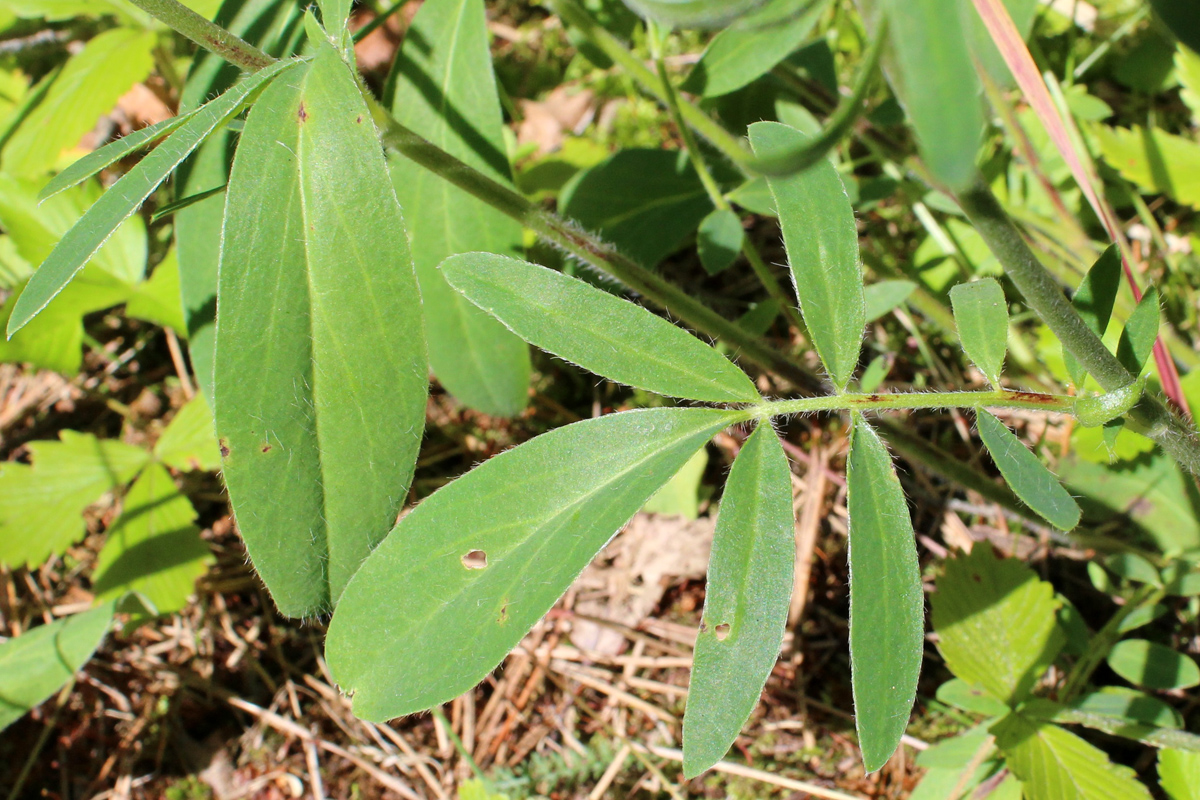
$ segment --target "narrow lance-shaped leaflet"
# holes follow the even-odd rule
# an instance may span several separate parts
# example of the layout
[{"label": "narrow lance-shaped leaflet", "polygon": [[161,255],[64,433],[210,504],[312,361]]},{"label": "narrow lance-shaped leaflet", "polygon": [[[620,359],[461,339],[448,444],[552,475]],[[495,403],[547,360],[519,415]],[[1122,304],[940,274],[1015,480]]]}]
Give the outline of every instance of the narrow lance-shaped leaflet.
[{"label": "narrow lance-shaped leaflet", "polygon": [[239,528],[252,559],[283,613],[296,617],[328,611],[362,561],[391,528],[407,493],[423,429],[427,380],[420,302],[400,209],[390,185],[378,137],[351,71],[330,44],[322,44],[314,60],[273,84],[250,112],[235,159],[228,190],[219,283],[215,370],[215,415],[222,448],[224,474]]}]

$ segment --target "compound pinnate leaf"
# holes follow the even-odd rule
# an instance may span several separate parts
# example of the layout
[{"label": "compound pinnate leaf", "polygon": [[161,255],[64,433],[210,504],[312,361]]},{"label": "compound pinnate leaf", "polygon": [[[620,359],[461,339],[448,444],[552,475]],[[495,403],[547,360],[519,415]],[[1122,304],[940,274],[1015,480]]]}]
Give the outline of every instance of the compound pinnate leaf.
[{"label": "compound pinnate leaf", "polygon": [[1079,524],[1081,512],[1077,503],[1045,465],[1033,454],[1007,426],[988,411],[979,408],[976,415],[980,436],[1001,474],[1017,496],[1033,511],[1061,530],[1069,531]]},{"label": "compound pinnate leaf", "polygon": [[626,5],[642,16],[662,24],[670,28],[719,28],[761,6],[767,0],[624,0]]},{"label": "compound pinnate leaf", "polygon": [[676,326],[638,306],[574,278],[532,263],[488,253],[471,253],[451,257],[442,263],[442,272],[449,284],[473,303],[495,317],[526,341],[614,381],[665,395],[714,402],[754,402],[761,398],[748,377],[720,353]]},{"label": "compound pinnate leaf", "polygon": [[9,336],[21,328],[59,293],[125,219],[131,216],[162,182],[210,133],[237,113],[256,92],[282,72],[296,65],[292,62],[279,62],[247,77],[244,81],[204,107],[141,161],[98,200],[66,234],[34,274],[16,306],[7,326]]},{"label": "compound pinnate leaf", "polygon": [[188,498],[179,491],[170,475],[161,465],[153,464],[146,468],[134,483],[124,499],[122,514],[108,530],[106,543],[99,554],[93,579],[95,595],[102,599],[116,599],[131,591],[143,594],[160,614],[170,614],[184,607],[194,590],[196,580],[204,574],[214,558],[194,522],[197,515]]},{"label": "compound pinnate leaf", "polygon": [[132,479],[150,460],[150,455],[142,449],[118,442],[98,439],[92,435],[65,430],[60,433],[61,441],[42,441],[29,443],[32,465],[9,462],[0,463],[0,562],[11,568],[38,565],[52,554],[62,552],[86,532],[82,511],[107,492]]},{"label": "compound pinnate leaf", "polygon": [[[445,388],[466,405],[489,414],[511,416],[526,406],[531,367],[528,345],[450,288],[436,267],[450,255],[478,251],[517,256],[523,254],[521,224],[407,158],[396,155],[390,161],[392,179],[411,234],[412,251],[423,300],[431,369]],[[510,185],[512,177],[504,141],[504,120],[495,82],[483,0],[430,0],[422,5],[410,24],[392,70],[390,107],[398,120],[418,134],[497,181]]]},{"label": "compound pinnate leaf", "polygon": [[419,296],[400,209],[392,190],[380,143],[352,72],[331,45],[323,44],[312,62],[279,76],[250,111],[234,162],[228,191],[219,287],[214,407],[226,481],[240,530],[254,563],[284,614],[301,616],[329,610],[358,566],[393,525],[408,490],[423,429],[427,391],[427,372]]},{"label": "compound pinnate leaf", "polygon": [[932,173],[951,190],[962,189],[970,183],[975,173],[975,159],[984,125],[979,83],[969,48],[964,16],[975,12],[957,0],[878,0],[878,6],[888,17],[891,48],[888,76],[916,131],[922,154]]},{"label": "compound pinnate leaf", "polygon": [[997,744],[1006,757],[1006,766],[1021,780],[1024,796],[1032,800],[1148,800],[1151,796],[1147,789],[1136,780],[1134,771],[1122,765],[1113,764],[1106,754],[1072,733],[1054,724],[1038,723],[1013,712],[991,728]]},{"label": "compound pinnate leaf", "polygon": [[[776,203],[800,308],[814,345],[837,390],[844,390],[857,365],[866,321],[865,297],[859,260],[858,235],[852,206],[834,166],[825,159],[805,171],[785,177],[767,178]],[[752,125],[749,130],[751,143],[756,153],[762,155],[793,147],[808,138],[798,131],[780,123],[763,122]]]},{"label": "compound pinnate leaf", "polygon": [[993,277],[956,285],[951,289],[950,294],[955,320],[961,343],[969,358],[981,371],[992,386],[998,387],[1007,347],[1008,321],[1007,302],[1002,287]]},{"label": "compound pinnate leaf", "polygon": [[[1081,282],[1072,299],[1073,306],[1088,327],[1099,336],[1103,336],[1107,328],[1121,281],[1121,256],[1118,246],[1114,244],[1107,249],[1089,270]],[[1063,348],[1064,361],[1072,380],[1078,388],[1082,384],[1087,373],[1070,352]]]},{"label": "compound pinnate leaf", "polygon": [[931,597],[932,624],[939,637],[938,647],[951,671],[968,684],[984,689],[993,697],[1011,706],[1023,700],[1064,645],[1065,637],[1056,620],[1057,603],[1052,585],[1039,579],[1035,573],[1017,559],[997,559],[988,545],[974,547],[970,554],[947,561],[944,574],[937,580],[937,590]]},{"label": "compound pinnate leaf", "polygon": [[808,2],[793,0],[770,0],[763,7],[741,19],[715,36],[680,88],[709,98],[727,94],[745,86],[767,73],[800,46],[823,16],[829,4],[828,0],[815,0]]},{"label": "compound pinnate leaf", "polygon": [[1157,771],[1161,787],[1172,800],[1197,800],[1200,796],[1200,753],[1169,749],[1160,749],[1158,755]]},{"label": "compound pinnate leaf", "polygon": [[114,612],[114,604],[109,602],[87,611],[33,628],[0,644],[0,730],[6,728],[30,710],[52,696],[90,659],[108,631]]},{"label": "compound pinnate leaf", "polygon": [[861,415],[854,416],[847,467],[850,583],[850,632],[851,676],[859,744],[868,773],[880,769],[893,754],[908,724],[921,666],[924,635],[923,595],[914,535],[907,503],[884,443]]},{"label": "compound pinnate leaf", "polygon": [[1130,315],[1121,334],[1116,354],[1119,361],[1135,377],[1141,373],[1153,350],[1158,334],[1160,320],[1159,297],[1156,287],[1150,287],[1144,294],[1141,300]]},{"label": "compound pinnate leaf", "polygon": [[696,643],[684,725],[684,775],[691,778],[712,766],[725,755],[756,705],[781,649],[792,591],[795,537],[790,468],[775,431],[764,421],[746,441],[732,467],[721,504],[709,567],[704,613]]},{"label": "compound pinnate leaf", "polygon": [[547,433],[493,458],[430,496],[405,518],[364,563],[343,594],[329,628],[325,653],[341,690],[353,693],[354,712],[364,719],[380,721],[423,710],[456,697],[483,679],[551,606],[614,533],[716,432],[747,417],[730,410],[667,408],[626,412],[580,422]]},{"label": "compound pinnate leaf", "polygon": [[1161,644],[1140,639],[1131,639],[1118,642],[1107,655],[1106,660],[1112,670],[1135,685],[1157,690],[1184,689],[1200,685],[1200,668],[1192,658]]}]

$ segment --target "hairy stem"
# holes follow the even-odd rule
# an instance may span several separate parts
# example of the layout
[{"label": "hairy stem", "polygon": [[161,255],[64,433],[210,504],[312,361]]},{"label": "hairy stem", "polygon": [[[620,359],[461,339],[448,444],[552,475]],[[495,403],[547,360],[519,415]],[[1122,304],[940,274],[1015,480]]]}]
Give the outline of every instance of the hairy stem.
[{"label": "hairy stem", "polygon": [[174,0],[130,0],[133,4],[202,47],[247,71],[256,71],[274,63],[275,59],[247,42]]},{"label": "hairy stem", "polygon": [[[1110,391],[1129,385],[1136,379],[1085,323],[1068,300],[1057,282],[1035,256],[990,189],[980,180],[973,186],[958,196],[959,204],[1031,308],[1037,313],[1068,350],[1105,390]],[[1200,443],[1195,430],[1158,400],[1148,394],[1127,414],[1131,426],[1154,440],[1175,460],[1194,474],[1200,475]]]},{"label": "hairy stem", "polygon": [[1070,414],[1074,412],[1076,397],[1025,392],[1002,389],[990,391],[877,393],[867,394],[841,394],[762,403],[752,408],[760,418],[830,411],[846,411],[956,408],[1018,408]]}]

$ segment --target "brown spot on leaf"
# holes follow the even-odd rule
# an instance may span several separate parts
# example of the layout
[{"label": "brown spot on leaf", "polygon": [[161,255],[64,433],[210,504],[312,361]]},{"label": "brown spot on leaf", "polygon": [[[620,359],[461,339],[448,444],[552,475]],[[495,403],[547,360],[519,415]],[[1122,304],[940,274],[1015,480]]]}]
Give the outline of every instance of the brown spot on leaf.
[{"label": "brown spot on leaf", "polygon": [[272,448],[273,447],[269,444],[264,444],[261,449],[261,452],[265,454],[269,452]]},{"label": "brown spot on leaf", "polygon": [[298,114],[298,118],[301,123],[307,122],[308,116],[303,100],[299,103]]},{"label": "brown spot on leaf", "polygon": [[225,439],[219,439],[219,445],[220,453],[222,458],[226,458],[229,456],[230,452]]},{"label": "brown spot on leaf", "polygon": [[502,606],[497,620],[499,624],[505,624],[508,620],[508,609],[509,603],[506,601]]},{"label": "brown spot on leaf", "polygon": [[360,124],[364,121],[362,115],[358,115],[356,119],[356,123]]}]

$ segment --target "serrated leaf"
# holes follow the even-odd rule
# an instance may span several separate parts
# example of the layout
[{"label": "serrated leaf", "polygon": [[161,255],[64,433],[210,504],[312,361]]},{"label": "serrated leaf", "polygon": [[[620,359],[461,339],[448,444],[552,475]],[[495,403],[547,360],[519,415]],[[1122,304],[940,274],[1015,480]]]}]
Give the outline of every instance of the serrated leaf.
[{"label": "serrated leaf", "polygon": [[855,414],[847,463],[847,507],[849,516],[850,632],[851,676],[859,744],[868,773],[882,768],[898,746],[909,720],[921,666],[924,635],[924,603],[913,529],[907,503],[886,447],[862,416]]},{"label": "serrated leaf", "polygon": [[1033,511],[1061,530],[1070,531],[1078,525],[1081,514],[1078,504],[1043,463],[1020,440],[1006,425],[985,409],[977,409],[976,416],[980,437],[1001,474],[1017,496]]},{"label": "serrated leaf", "polygon": [[[1072,299],[1072,304],[1087,326],[1098,336],[1103,337],[1108,325],[1121,281],[1121,255],[1118,246],[1114,244],[1109,247],[1092,266],[1082,280]],[[1086,372],[1070,352],[1063,348],[1063,357],[1073,383],[1078,387],[1082,386]]]},{"label": "serrated leaf", "polygon": [[714,207],[685,153],[654,149],[627,148],[619,151],[604,161],[576,175],[560,193],[559,207],[563,215],[598,233],[643,266],[652,267],[683,246]]},{"label": "serrated leaf", "polygon": [[1101,154],[1107,163],[1140,189],[1149,193],[1162,193],[1179,203],[1194,207],[1200,206],[1200,144],[1190,139],[1170,134],[1155,128],[1134,127],[1129,129],[1096,125],[1091,128]]},{"label": "serrated leaf", "polygon": [[1025,796],[1030,800],[1149,800],[1150,795],[1146,788],[1136,780],[1134,770],[1124,766],[1113,764],[1104,753],[1077,736],[1053,724],[1038,724],[1014,712],[991,728],[998,745],[1005,754],[1007,767],[1021,780]]},{"label": "serrated leaf", "polygon": [[212,412],[203,395],[198,395],[180,409],[155,444],[154,454],[157,459],[175,469],[182,471],[204,470],[210,472],[220,467],[220,455],[214,430]]},{"label": "serrated leaf", "polygon": [[331,45],[322,45],[313,61],[283,74],[265,91],[248,116],[230,177],[219,279],[220,315],[216,331],[215,400],[216,429],[222,441],[223,473],[246,549],[284,614],[302,616],[330,610],[354,571],[392,526],[408,491],[423,430],[427,389],[427,372],[419,296],[400,209],[391,188],[379,139],[351,71]]},{"label": "serrated leaf", "polygon": [[109,491],[133,478],[149,460],[149,454],[139,448],[65,429],[60,435],[61,441],[41,441],[29,443],[32,465],[9,462],[0,463],[0,562],[11,568],[38,565],[52,554],[60,553],[85,533],[82,511]]},{"label": "serrated leaf", "polygon": [[767,73],[800,46],[809,36],[829,5],[828,0],[769,0],[762,7],[723,30],[714,37],[680,88],[703,97],[714,97],[730,93],[747,85]]},{"label": "serrated leaf", "polygon": [[238,112],[253,94],[282,72],[295,66],[294,62],[279,62],[253,74],[205,107],[149,154],[100,198],[65,235],[34,274],[10,318],[7,330],[9,337],[42,310],[68,283],[124,220],[130,217],[179,163],[199,145],[207,135]]},{"label": "serrated leaf", "polygon": [[406,517],[364,563],[343,594],[329,628],[325,651],[332,673],[343,691],[353,694],[354,713],[361,718],[379,721],[422,710],[456,697],[485,677],[553,604],[611,536],[632,517],[645,500],[719,430],[747,417],[734,411],[666,408],[620,413],[576,423],[547,433],[493,458],[433,494]]},{"label": "serrated leaf", "polygon": [[1141,639],[1129,639],[1118,642],[1108,653],[1106,661],[1111,669],[1130,683],[1149,689],[1161,690],[1190,688],[1200,684],[1200,668],[1191,657],[1161,644]]},{"label": "serrated leaf", "polygon": [[93,579],[93,591],[99,599],[116,599],[131,591],[144,595],[160,614],[170,614],[184,607],[194,590],[196,580],[204,574],[214,559],[194,523],[197,515],[189,499],[178,490],[172,478],[161,465],[152,464],[146,467],[125,496],[121,515],[108,530],[105,544],[99,553]]},{"label": "serrated leaf", "polygon": [[937,580],[937,590],[931,597],[932,623],[939,636],[938,647],[951,671],[959,678],[986,691],[1011,707],[1025,698],[1065,643],[1065,638],[1055,619],[1056,605],[1053,587],[1016,559],[998,560],[985,543],[974,547],[970,554],[947,561],[944,574]]},{"label": "serrated leaf", "polygon": [[[446,258],[456,254],[479,251],[515,256],[523,255],[521,224],[404,156],[394,156],[390,161],[392,180],[411,233],[412,250],[423,300],[431,368],[443,386],[465,404],[491,415],[512,416],[526,406],[531,368],[529,346],[451,289],[436,267]],[[396,119],[418,134],[493,179],[507,185],[513,181],[504,141],[504,119],[495,83],[483,0],[428,0],[414,16],[392,69],[390,106]]]},{"label": "serrated leaf", "polygon": [[1160,320],[1159,297],[1157,289],[1152,286],[1145,291],[1141,300],[1127,319],[1119,340],[1116,355],[1121,364],[1134,376],[1140,375],[1152,352],[1158,335]]},{"label": "serrated leaf", "polygon": [[626,4],[641,16],[658,22],[670,28],[719,28],[761,6],[767,0],[623,0]]},{"label": "serrated leaf", "polygon": [[106,603],[87,611],[33,628],[0,644],[0,730],[6,728],[30,710],[55,694],[91,657],[102,641],[109,628],[114,610],[113,603]]},{"label": "serrated leaf", "polygon": [[745,234],[741,220],[735,212],[728,208],[713,210],[701,223],[697,233],[698,256],[706,272],[711,275],[718,274],[734,264],[741,251]]},{"label": "serrated leaf", "polygon": [[902,279],[878,281],[865,287],[865,318],[867,323],[873,322],[902,305],[917,287],[914,282]]},{"label": "serrated leaf", "polygon": [[956,0],[878,0],[878,5],[888,18],[891,56],[888,60],[888,77],[916,132],[922,156],[933,175],[953,191],[965,188],[976,175],[975,160],[984,124],[980,95],[980,85],[968,47],[968,38],[964,18],[975,11]]},{"label": "serrated leaf", "polygon": [[726,754],[757,704],[780,651],[792,593],[795,535],[790,466],[774,431],[768,422],[760,422],[735,459],[721,504],[710,559],[704,610],[696,642],[683,730],[684,775],[689,779],[710,768]]},{"label": "serrated leaf", "polygon": [[1200,800],[1200,753],[1169,749],[1161,749],[1158,753],[1157,771],[1161,787],[1172,800]]},{"label": "serrated leaf", "polygon": [[186,336],[187,331],[180,299],[180,283],[177,257],[173,248],[155,268],[149,279],[132,288],[129,298],[126,302],[125,312],[128,317],[147,321],[160,326],[171,329],[182,336]]},{"label": "serrated leaf", "polygon": [[113,164],[175,131],[189,120],[195,112],[194,110],[135,131],[89,153],[76,161],[56,175],[38,194],[38,201],[41,202],[96,175]]},{"label": "serrated leaf", "polygon": [[111,110],[130,87],[146,78],[153,66],[152,51],[157,41],[156,33],[129,27],[120,27],[100,34],[88,42],[84,49],[70,59],[41,101],[22,122],[5,144],[2,161],[4,172],[16,175],[41,175],[53,168],[63,150],[75,146],[83,135],[94,127],[99,117]]},{"label": "serrated leaf", "polygon": [[680,516],[693,521],[699,517],[699,492],[701,481],[709,460],[707,451],[703,448],[696,452],[674,476],[655,492],[642,508],[642,512],[671,516]]},{"label": "serrated leaf", "polygon": [[994,278],[986,278],[966,283],[958,284],[951,289],[950,294],[955,321],[961,343],[968,356],[993,387],[998,387],[1007,349],[1008,321],[1008,308],[1003,289]]},{"label": "serrated leaf", "polygon": [[664,395],[716,402],[756,402],[760,396],[747,376],[714,349],[649,311],[581,281],[538,265],[490,253],[473,253],[451,257],[442,263],[442,273],[451,286],[528,342],[611,380]]},{"label": "serrated leaf", "polygon": [[[794,175],[767,179],[778,210],[793,279],[801,310],[815,348],[838,390],[843,392],[857,365],[865,323],[865,298],[859,257],[857,229],[851,204],[835,168],[826,159],[807,170]],[[749,130],[751,144],[757,154],[795,146],[806,138],[802,133],[779,123],[764,122],[752,125]]]},{"label": "serrated leaf", "polygon": [[[225,201],[223,193],[175,213],[173,224],[180,269],[181,297],[188,328],[188,349],[198,383],[204,393],[211,399],[213,380],[213,356],[218,266]],[[273,0],[225,0],[216,18],[216,23],[273,56],[282,57],[293,54],[304,37],[301,21],[306,4]],[[226,184],[238,135],[227,126],[214,132],[176,171],[174,178],[175,198],[186,198]],[[197,108],[241,80],[241,70],[209,51],[199,47],[180,98],[181,113]]]}]

